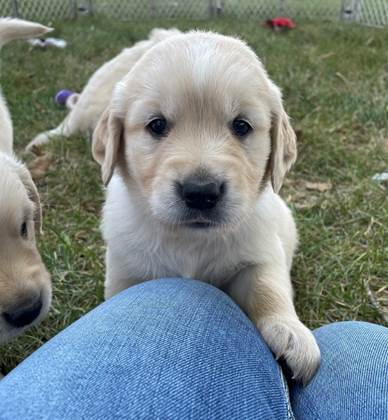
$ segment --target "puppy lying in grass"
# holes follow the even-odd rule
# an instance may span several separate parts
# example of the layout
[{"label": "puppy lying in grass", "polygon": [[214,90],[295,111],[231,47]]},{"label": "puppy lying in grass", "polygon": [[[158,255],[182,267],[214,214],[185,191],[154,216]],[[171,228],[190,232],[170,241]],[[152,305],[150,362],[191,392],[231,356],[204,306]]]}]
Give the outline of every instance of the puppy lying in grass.
[{"label": "puppy lying in grass", "polygon": [[31,150],[48,142],[53,138],[60,136],[67,137],[82,132],[84,133],[95,128],[98,120],[108,104],[115,84],[121,80],[127,73],[130,68],[138,61],[140,57],[154,45],[162,40],[179,33],[177,29],[154,29],[149,35],[149,39],[136,43],[133,47],[124,49],[121,53],[99,68],[91,77],[82,92],[71,96],[69,105],[70,111],[62,123],[57,128],[38,134],[27,146],[26,150]]},{"label": "puppy lying in grass", "polygon": [[[12,122],[4,99],[0,94],[0,344],[19,334],[45,317],[50,306],[51,296],[51,287],[50,278],[36,247],[35,234],[41,231],[41,208],[38,192],[29,172],[25,166],[13,155],[13,131]],[[14,39],[40,36],[51,29],[39,24],[15,19],[0,18],[0,47],[7,42]]]},{"label": "puppy lying in grass", "polygon": [[93,155],[102,167],[102,178],[108,189],[103,214],[103,235],[107,244],[105,294],[106,299],[134,284],[159,277],[188,277],[208,282],[226,291],[250,317],[277,358],[284,358],[295,379],[307,385],[319,366],[320,352],[312,333],[299,320],[294,308],[290,269],[297,242],[297,231],[290,211],[278,194],[284,177],[296,158],[296,138],[283,105],[280,91],[269,78],[262,64],[252,50],[243,41],[213,33],[192,32],[171,37],[153,46],[115,87],[110,103],[98,123],[93,136]]}]

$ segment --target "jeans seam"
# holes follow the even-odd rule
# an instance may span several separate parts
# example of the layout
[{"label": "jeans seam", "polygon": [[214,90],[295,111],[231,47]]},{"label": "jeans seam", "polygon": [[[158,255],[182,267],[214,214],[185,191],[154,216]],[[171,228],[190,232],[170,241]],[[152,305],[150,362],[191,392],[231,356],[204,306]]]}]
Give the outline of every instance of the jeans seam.
[{"label": "jeans seam", "polygon": [[280,366],[278,366],[278,367],[280,374],[281,381],[285,396],[286,403],[287,415],[288,420],[296,420],[294,415],[292,411],[291,403],[290,399],[290,395],[287,383],[282,370]]}]

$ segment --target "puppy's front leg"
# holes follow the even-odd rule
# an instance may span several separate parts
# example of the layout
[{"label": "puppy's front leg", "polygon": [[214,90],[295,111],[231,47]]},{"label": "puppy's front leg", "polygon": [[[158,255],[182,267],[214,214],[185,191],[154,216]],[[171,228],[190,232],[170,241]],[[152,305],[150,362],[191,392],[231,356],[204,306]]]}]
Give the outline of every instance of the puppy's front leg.
[{"label": "puppy's front leg", "polygon": [[284,358],[293,375],[293,379],[300,381],[305,385],[312,379],[320,363],[320,350],[311,331],[300,321],[295,311],[292,299],[292,288],[288,270],[285,264],[276,265],[272,264],[266,264],[259,266],[254,266],[244,269],[235,277],[226,290],[248,315],[257,327],[268,345],[277,358]]}]

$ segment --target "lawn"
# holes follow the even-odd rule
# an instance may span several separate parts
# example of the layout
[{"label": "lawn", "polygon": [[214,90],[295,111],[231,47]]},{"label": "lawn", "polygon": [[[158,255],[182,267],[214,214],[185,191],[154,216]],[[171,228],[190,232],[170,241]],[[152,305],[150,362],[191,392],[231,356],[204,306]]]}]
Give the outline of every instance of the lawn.
[{"label": "lawn", "polygon": [[[66,49],[34,49],[22,41],[3,48],[1,83],[14,119],[16,151],[21,154],[28,141],[40,131],[57,125],[67,113],[54,104],[53,97],[60,88],[81,90],[92,72],[122,49],[145,37],[153,26],[175,26],[181,29],[200,28],[216,30],[226,34],[237,34],[248,42],[263,60],[272,78],[283,89],[286,107],[298,132],[299,158],[281,193],[293,209],[300,231],[300,246],[294,262],[293,279],[296,291],[296,307],[303,321],[313,328],[332,321],[355,319],[383,323],[388,305],[387,260],[388,246],[388,209],[387,186],[371,180],[374,174],[388,169],[388,107],[387,103],[388,67],[387,30],[337,24],[299,23],[297,30],[289,33],[274,33],[256,23],[229,19],[190,21],[149,21],[145,23],[124,22],[100,18],[84,18],[76,21],[52,22],[56,29],[54,36],[65,38],[70,43]],[[98,165],[91,158],[89,137],[74,137],[67,140],[53,142],[45,151],[53,156],[49,169],[37,182],[44,208],[44,234],[40,239],[39,247],[53,279],[53,306],[47,319],[40,325],[9,344],[0,347],[0,370],[7,372],[44,342],[102,301],[104,268],[104,249],[99,230],[99,220],[103,197]],[[30,164],[34,157],[26,156]]]},{"label": "lawn", "polygon": [[[287,14],[296,18],[304,18],[313,16],[335,20],[339,20],[342,0],[307,0],[224,0],[220,1],[216,0],[151,0],[147,1],[131,0],[76,0],[79,14],[86,13],[90,7],[93,12],[121,19],[142,20],[157,16],[163,18],[178,18],[183,17],[193,19],[207,19],[211,13],[211,6],[222,4],[222,15],[228,17],[239,17],[244,19],[254,17],[259,18],[269,18],[279,14]],[[16,0],[18,13],[25,18],[41,20],[50,17],[62,18],[74,14],[74,1],[54,0]],[[9,15],[13,14],[13,0],[0,0],[0,15]]]}]

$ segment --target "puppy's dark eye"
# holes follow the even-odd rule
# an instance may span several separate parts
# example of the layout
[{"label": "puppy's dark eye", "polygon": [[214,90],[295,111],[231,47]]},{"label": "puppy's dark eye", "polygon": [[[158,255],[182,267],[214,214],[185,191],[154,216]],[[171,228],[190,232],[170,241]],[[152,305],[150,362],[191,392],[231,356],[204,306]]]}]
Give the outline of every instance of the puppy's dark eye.
[{"label": "puppy's dark eye", "polygon": [[147,126],[147,128],[151,134],[155,137],[162,137],[167,135],[168,133],[168,126],[167,122],[165,118],[156,118],[151,121]]},{"label": "puppy's dark eye", "polygon": [[242,119],[237,118],[233,120],[231,128],[234,135],[240,138],[244,138],[246,136],[252,131],[252,127],[249,123]]},{"label": "puppy's dark eye", "polygon": [[28,230],[27,223],[25,222],[23,222],[21,226],[20,231],[21,236],[23,239],[27,239],[28,237]]}]

